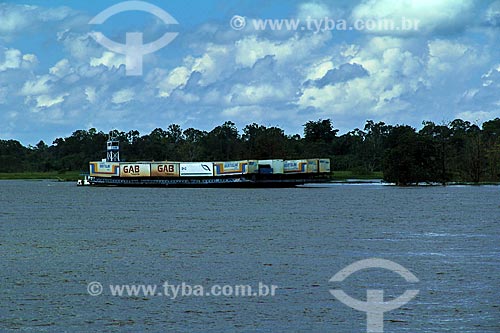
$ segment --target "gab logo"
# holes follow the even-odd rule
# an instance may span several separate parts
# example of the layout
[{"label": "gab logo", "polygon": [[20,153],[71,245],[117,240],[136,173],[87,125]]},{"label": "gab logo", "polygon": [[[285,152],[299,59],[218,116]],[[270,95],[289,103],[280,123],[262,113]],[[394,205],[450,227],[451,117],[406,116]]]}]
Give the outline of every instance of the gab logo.
[{"label": "gab logo", "polygon": [[[137,32],[126,32],[126,44],[121,44],[109,39],[100,32],[92,32],[91,35],[98,43],[112,51],[126,56],[126,76],[138,76],[143,74],[143,56],[147,54],[155,52],[169,44],[177,37],[178,33],[174,32],[167,32],[161,37],[155,41],[145,44],[143,42],[143,33]],[[171,24],[178,24],[178,22],[168,13],[162,9],[152,4],[141,1],[125,1],[107,8],[90,20],[88,24],[103,24],[109,18],[119,13],[130,11],[142,11],[150,13],[161,19],[166,25]]]},{"label": "gab logo", "polygon": [[[384,313],[398,308],[404,305],[413,299],[419,292],[419,290],[407,290],[400,296],[390,301],[384,302],[384,290],[369,290],[367,292],[367,301],[365,302],[351,297],[341,290],[330,290],[330,293],[343,303],[350,307],[367,313],[367,333],[383,333],[383,321]],[[398,274],[408,282],[413,283],[419,282],[419,279],[403,266],[391,261],[383,259],[372,258],[358,261],[346,267],[333,276],[329,281],[332,282],[341,282],[354,273],[360,270],[371,268],[383,268]]]}]

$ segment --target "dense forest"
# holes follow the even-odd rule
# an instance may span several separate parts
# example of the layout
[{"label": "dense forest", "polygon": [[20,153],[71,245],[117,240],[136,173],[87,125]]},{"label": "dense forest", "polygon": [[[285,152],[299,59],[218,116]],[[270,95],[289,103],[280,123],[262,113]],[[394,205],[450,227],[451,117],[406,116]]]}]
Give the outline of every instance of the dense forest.
[{"label": "dense forest", "polygon": [[55,139],[51,146],[41,141],[35,146],[25,147],[15,140],[0,140],[0,172],[86,171],[90,160],[100,160],[105,157],[106,142],[110,134],[121,141],[121,160],[135,161],[142,160],[218,161],[230,160],[279,158],[286,159],[321,157],[331,157],[333,170],[350,170],[357,174],[368,174],[375,171],[382,171],[385,180],[403,185],[430,182],[446,183],[451,181],[472,182],[477,183],[487,181],[496,182],[500,180],[500,117],[483,123],[482,128],[467,121],[457,119],[447,124],[436,124],[432,122],[424,122],[420,130],[404,125],[393,126],[380,122],[367,121],[363,129],[356,129],[339,136],[330,119],[306,122],[303,135],[286,135],[282,129],[254,124],[246,125],[240,134],[234,123],[228,121],[208,132],[192,128],[182,130],[179,125],[173,124],[164,129],[158,127],[145,136],[134,130],[124,133],[116,130],[106,133],[93,129],[76,131],[69,137]]}]

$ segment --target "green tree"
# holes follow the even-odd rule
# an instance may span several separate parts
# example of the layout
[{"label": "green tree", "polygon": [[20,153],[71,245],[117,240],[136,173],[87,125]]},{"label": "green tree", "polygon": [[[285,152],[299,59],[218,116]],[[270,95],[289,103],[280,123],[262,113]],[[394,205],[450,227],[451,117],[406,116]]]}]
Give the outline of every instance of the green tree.
[{"label": "green tree", "polygon": [[284,158],[290,153],[287,153],[287,141],[289,140],[282,129],[275,127],[268,128],[264,126],[254,123],[246,126],[243,130],[243,134],[241,138],[243,142],[244,150],[244,155],[248,158],[257,159]]},{"label": "green tree", "polygon": [[424,127],[418,133],[428,139],[434,147],[434,151],[437,152],[436,157],[434,171],[432,179],[441,183],[444,185],[451,180],[450,165],[449,157],[451,154],[451,149],[450,144],[452,131],[450,129],[447,125],[437,125],[432,122],[423,122]]},{"label": "green tree", "polygon": [[391,131],[388,137],[388,149],[384,161],[384,180],[395,183],[398,185],[408,185],[434,181],[433,177],[435,164],[435,151],[431,141],[415,132],[415,129],[409,126],[395,126]]},{"label": "green tree", "polygon": [[497,181],[500,180],[500,118],[496,118],[496,119],[489,121],[483,123],[483,141],[484,143],[487,162],[488,178],[493,181]]},{"label": "green tree", "polygon": [[240,144],[238,131],[234,123],[230,121],[226,121],[223,125],[215,127],[213,130],[208,133],[204,141],[205,156],[213,160],[223,160],[240,159]]},{"label": "green tree", "polygon": [[179,149],[181,155],[181,159],[188,161],[201,161],[205,159],[204,151],[202,144],[206,138],[207,132],[192,128],[187,128],[189,129],[184,130],[183,135],[185,139]]},{"label": "green tree", "polygon": [[333,128],[332,121],[329,119],[324,120],[320,119],[317,121],[310,121],[303,125],[304,127],[304,139],[306,144],[306,149],[305,153],[308,157],[331,156],[333,152],[333,143],[339,130]]}]

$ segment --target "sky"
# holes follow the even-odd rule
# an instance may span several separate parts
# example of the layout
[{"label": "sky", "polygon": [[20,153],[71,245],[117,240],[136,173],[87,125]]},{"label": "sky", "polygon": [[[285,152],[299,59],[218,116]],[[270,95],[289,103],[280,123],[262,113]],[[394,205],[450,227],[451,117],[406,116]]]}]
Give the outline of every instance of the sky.
[{"label": "sky", "polygon": [[[76,130],[94,128],[107,132],[113,128],[126,132],[135,128],[145,135],[157,127],[165,128],[170,124],[209,130],[231,119],[241,130],[246,124],[255,123],[283,128],[287,134],[302,134],[305,121],[329,118],[341,133],[363,127],[367,119],[394,124],[407,124],[420,129],[422,121],[445,123],[461,118],[478,124],[500,116],[500,0],[333,0],[327,1],[265,0],[200,1],[154,0],[146,2],[161,10],[149,12],[137,9],[117,13],[98,24],[88,24],[94,17],[110,6],[123,4],[123,1],[0,1],[0,139],[15,139],[26,145],[42,140],[50,144],[55,138],[68,136]],[[166,34],[177,33],[173,40],[161,49],[139,56],[143,66],[136,62],[127,63],[125,53],[138,51],[112,50],[98,42],[98,32],[121,45],[127,41],[127,33],[141,33],[144,44],[156,41]],[[168,13],[177,23],[162,20],[160,12]],[[139,68],[142,75],[129,75]],[[391,27],[380,23],[391,22]]]}]

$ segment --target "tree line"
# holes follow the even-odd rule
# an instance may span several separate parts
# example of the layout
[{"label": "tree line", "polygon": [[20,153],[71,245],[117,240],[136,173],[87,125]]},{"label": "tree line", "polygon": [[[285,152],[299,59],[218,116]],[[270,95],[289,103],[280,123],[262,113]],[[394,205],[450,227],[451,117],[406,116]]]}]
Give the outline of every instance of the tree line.
[{"label": "tree line", "polygon": [[477,183],[487,181],[498,182],[500,178],[500,117],[483,123],[482,127],[460,119],[444,124],[423,121],[421,130],[405,125],[389,125],[382,122],[367,121],[363,129],[356,129],[339,136],[330,119],[306,122],[303,135],[287,135],[280,127],[268,127],[254,123],[243,127],[241,134],[233,122],[227,121],[207,132],[193,128],[183,130],[178,124],[171,124],[166,129],[158,128],[143,136],[136,129],[126,132],[115,130],[105,133],[94,128],[76,131],[69,137],[55,139],[50,146],[41,141],[35,146],[26,147],[14,140],[0,140],[0,172],[88,171],[88,161],[100,160],[106,156],[106,142],[109,136],[117,138],[120,142],[122,160],[135,161],[165,160],[178,161],[218,161],[248,159],[293,159],[323,157],[331,158],[333,170],[348,170],[360,175],[382,170],[385,181],[405,185],[432,182],[445,183],[456,181]]}]

